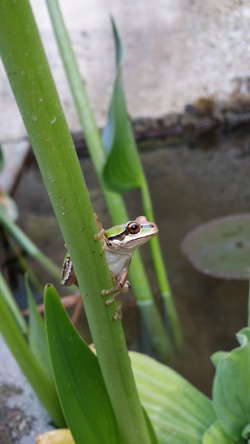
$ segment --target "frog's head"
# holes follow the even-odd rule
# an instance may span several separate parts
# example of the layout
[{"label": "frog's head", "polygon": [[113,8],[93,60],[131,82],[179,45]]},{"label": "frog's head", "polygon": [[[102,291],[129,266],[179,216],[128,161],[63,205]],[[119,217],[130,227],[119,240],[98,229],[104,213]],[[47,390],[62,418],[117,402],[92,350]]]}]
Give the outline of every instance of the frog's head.
[{"label": "frog's head", "polygon": [[134,220],[130,221],[125,224],[115,226],[111,228],[105,232],[106,238],[106,242],[108,249],[115,250],[126,251],[130,251],[142,245],[158,233],[158,228],[156,224],[152,222],[149,222],[145,216],[139,216]]}]

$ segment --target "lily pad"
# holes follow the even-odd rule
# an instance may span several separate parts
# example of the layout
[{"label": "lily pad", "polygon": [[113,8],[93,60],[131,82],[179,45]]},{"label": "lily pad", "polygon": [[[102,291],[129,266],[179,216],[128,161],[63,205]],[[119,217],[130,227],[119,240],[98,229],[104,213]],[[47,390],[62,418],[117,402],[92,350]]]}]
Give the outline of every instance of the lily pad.
[{"label": "lily pad", "polygon": [[250,269],[250,214],[240,214],[217,219],[202,225],[190,232],[185,238],[181,246],[184,253],[195,268],[204,273],[213,276],[228,279],[249,279]]}]

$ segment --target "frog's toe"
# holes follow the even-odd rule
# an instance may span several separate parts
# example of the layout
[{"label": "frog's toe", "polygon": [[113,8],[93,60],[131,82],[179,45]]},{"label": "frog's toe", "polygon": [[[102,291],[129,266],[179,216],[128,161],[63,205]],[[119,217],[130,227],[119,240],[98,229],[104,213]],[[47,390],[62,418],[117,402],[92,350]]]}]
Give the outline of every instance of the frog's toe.
[{"label": "frog's toe", "polygon": [[113,318],[114,320],[119,321],[117,320],[122,320],[122,304],[119,300],[118,303],[117,311],[114,313]]},{"label": "frog's toe", "polygon": [[107,305],[107,306],[112,304],[113,303],[115,299],[115,294],[114,296],[110,298],[105,301],[105,305]]},{"label": "frog's toe", "polygon": [[131,288],[131,284],[127,279],[121,289],[121,292],[124,293],[129,292],[127,291]]}]

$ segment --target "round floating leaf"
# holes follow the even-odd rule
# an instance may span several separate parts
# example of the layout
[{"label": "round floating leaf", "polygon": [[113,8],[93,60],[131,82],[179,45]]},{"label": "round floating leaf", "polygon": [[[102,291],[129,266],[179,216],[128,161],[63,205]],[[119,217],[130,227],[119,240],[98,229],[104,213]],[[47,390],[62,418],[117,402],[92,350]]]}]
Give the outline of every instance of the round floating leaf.
[{"label": "round floating leaf", "polygon": [[182,244],[182,249],[184,253],[193,265],[200,271],[206,274],[227,279],[249,279],[250,265],[250,214],[241,214],[217,219],[200,226],[189,233],[185,238]]}]

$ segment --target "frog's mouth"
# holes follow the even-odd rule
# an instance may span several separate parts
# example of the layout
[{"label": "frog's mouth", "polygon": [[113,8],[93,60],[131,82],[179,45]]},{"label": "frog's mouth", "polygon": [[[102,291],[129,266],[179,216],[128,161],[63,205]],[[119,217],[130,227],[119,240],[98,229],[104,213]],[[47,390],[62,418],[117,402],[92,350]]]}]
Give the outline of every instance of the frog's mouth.
[{"label": "frog's mouth", "polygon": [[[133,237],[133,234],[129,240],[127,234],[122,238],[120,234],[118,239],[118,237],[113,241],[117,240],[117,248],[118,248],[124,249],[124,252],[129,249],[139,247],[148,241],[148,240],[158,234],[158,229],[156,229],[153,233],[151,227],[151,232],[147,234],[143,233],[141,236]],[[124,247],[123,240],[125,237],[126,235],[126,244],[125,249]]]},{"label": "frog's mouth", "polygon": [[147,242],[148,240],[156,235],[157,235],[158,231],[159,230],[155,230],[154,232],[151,231],[150,233],[146,234],[144,233],[140,238],[140,236],[136,238],[132,238],[127,240],[127,244],[128,248],[133,247],[134,245],[139,247],[140,246]]}]

